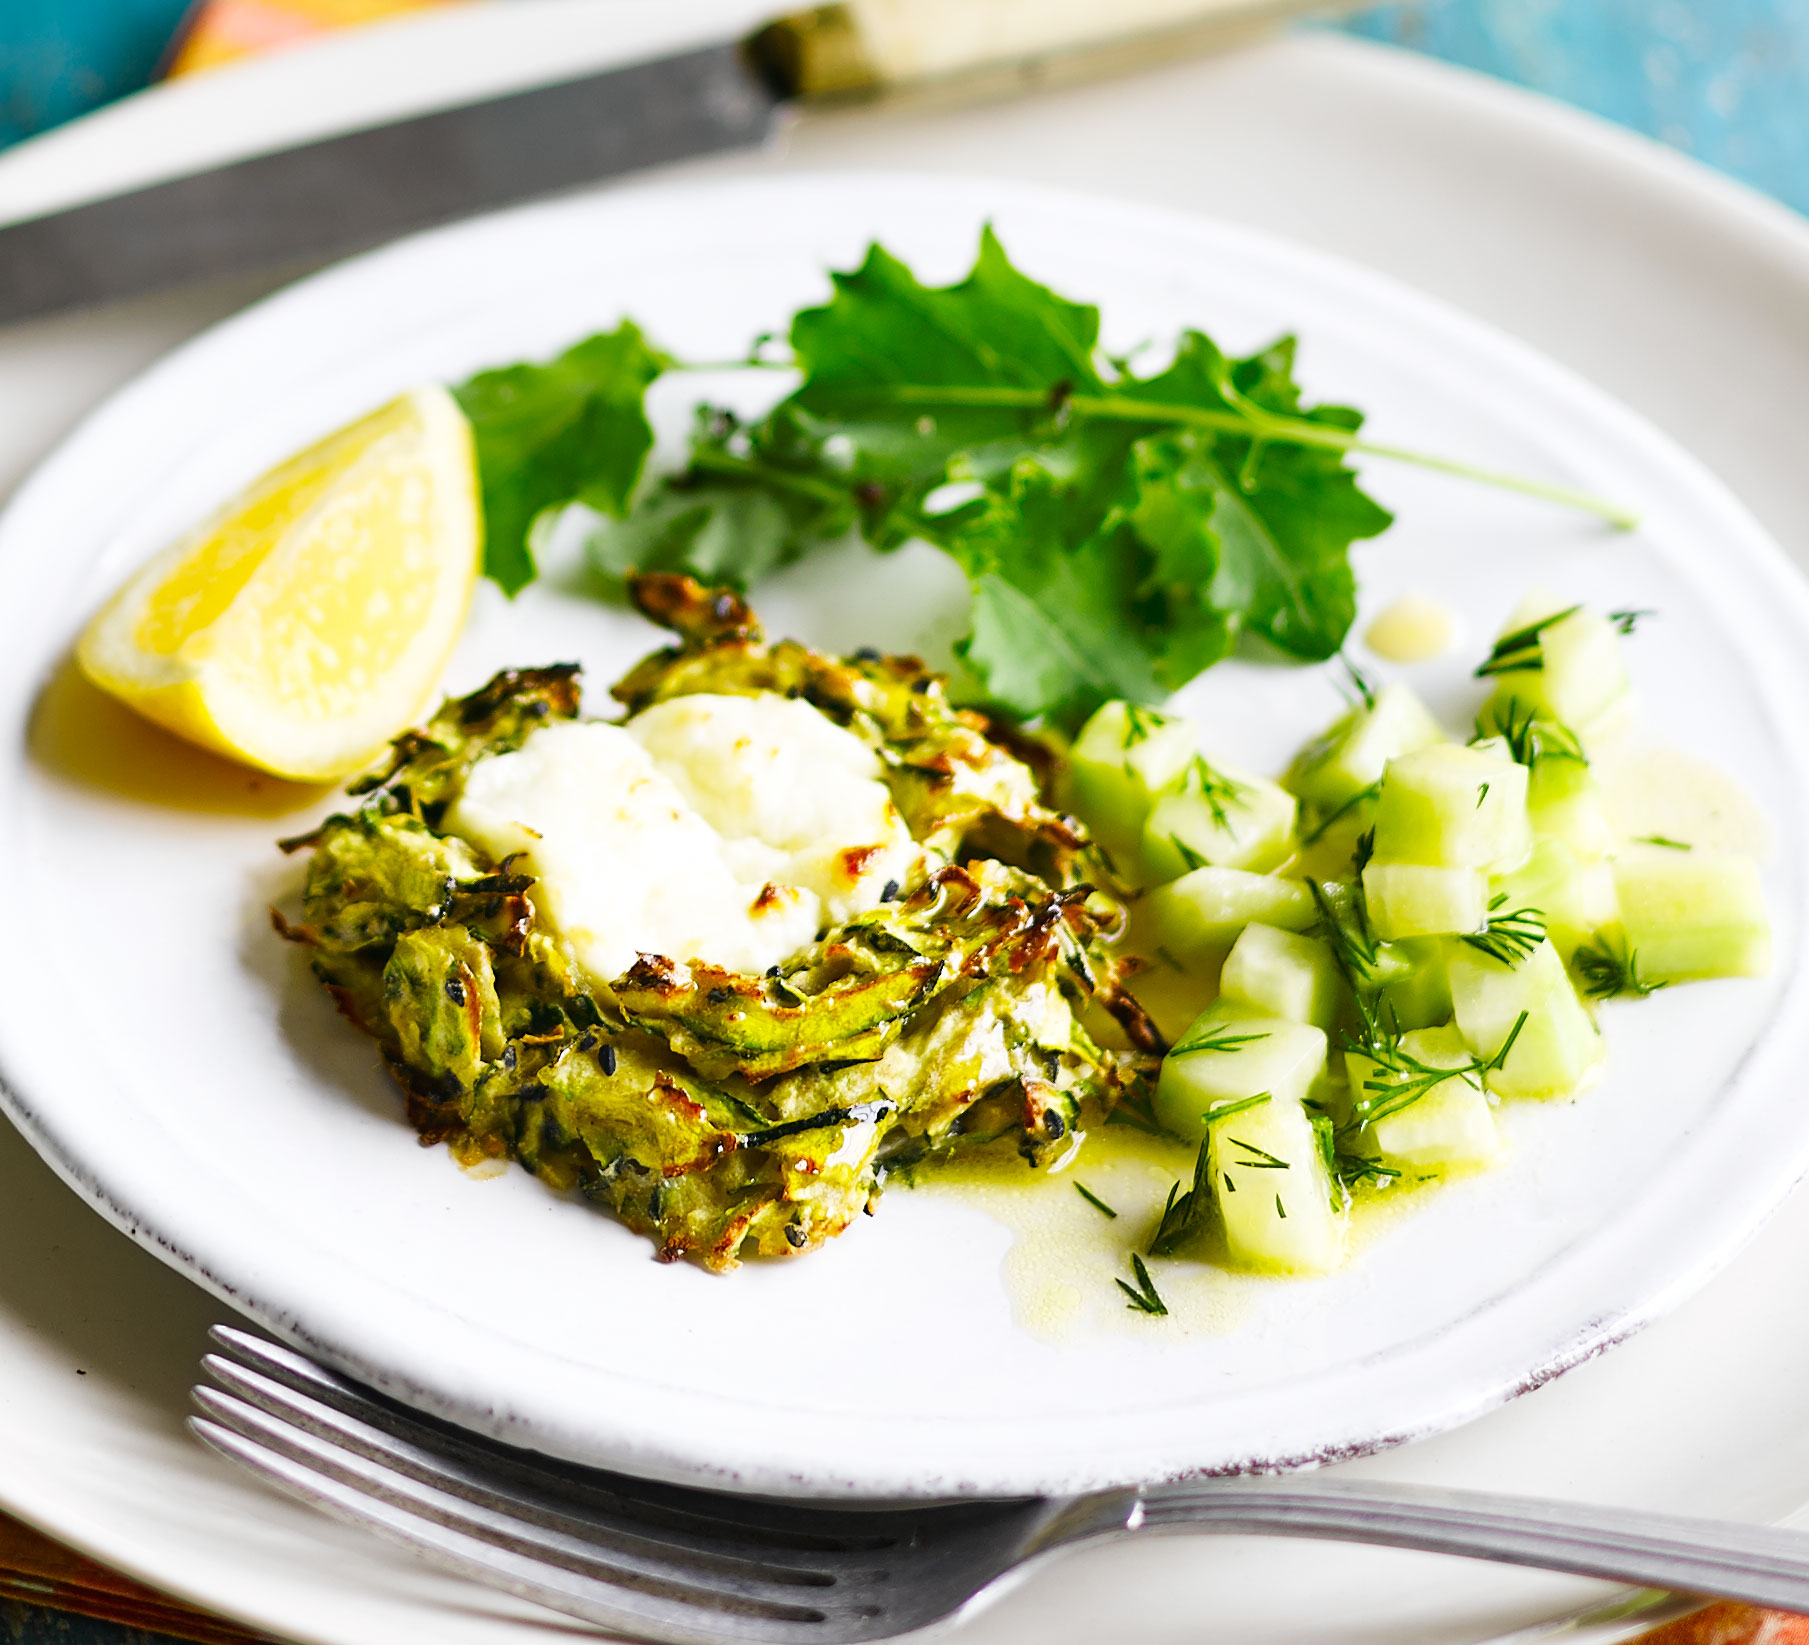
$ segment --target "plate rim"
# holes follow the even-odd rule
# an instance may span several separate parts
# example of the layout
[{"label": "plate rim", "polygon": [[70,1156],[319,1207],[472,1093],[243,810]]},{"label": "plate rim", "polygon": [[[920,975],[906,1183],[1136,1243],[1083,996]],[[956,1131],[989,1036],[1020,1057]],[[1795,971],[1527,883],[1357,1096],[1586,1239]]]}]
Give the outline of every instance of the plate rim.
[{"label": "plate rim", "polygon": [[[116,1224],[266,1328],[416,1405],[520,1443],[606,1465],[741,1488],[850,1496],[1002,1493],[1075,1488],[1230,1467],[1267,1469],[1344,1459],[1450,1427],[1544,1381],[1626,1336],[1699,1284],[1734,1254],[1809,1165],[1809,1131],[1765,1175],[1756,1201],[1767,1210],[1727,1215],[1691,1260],[1638,1287],[1637,1299],[1590,1310],[1556,1335],[1541,1331],[1536,1355],[1483,1353],[1454,1382],[1466,1390],[1408,1415],[1369,1416],[1312,1445],[1276,1445],[1184,1463],[1139,1462],[1131,1473],[1030,1476],[1018,1471],[925,1476],[910,1465],[840,1472],[828,1458],[848,1453],[847,1416],[818,1414],[811,1460],[800,1465],[748,1446],[708,1465],[684,1447],[574,1426],[569,1421],[498,1409],[504,1398],[493,1390],[482,1408],[411,1370],[407,1356],[373,1358],[342,1320],[308,1300],[297,1318],[288,1305],[302,1300],[296,1287],[283,1300],[265,1296],[244,1267],[183,1245],[164,1207],[128,1204],[106,1164],[77,1158],[49,1115],[9,1078],[0,1083],[4,1105],[42,1153]],[[94,444],[199,367],[234,355],[245,335],[256,336],[373,274],[526,224],[548,227],[687,197],[694,204],[713,195],[816,196],[880,189],[950,195],[949,180],[899,171],[791,173],[769,179],[649,185],[588,199],[518,208],[421,234],[336,266],[277,294],[184,345],[108,401],[49,458],[0,519],[0,553],[26,531],[42,497],[54,501]],[[1078,208],[1176,237],[1234,245],[1253,255],[1299,267],[1387,307],[1406,307],[1425,328],[1466,337],[1474,348],[1512,365],[1522,379],[1575,401],[1616,446],[1661,456],[1745,530],[1744,566],[1809,630],[1809,589],[1768,534],[1714,477],[1636,414],[1547,358],[1475,319],[1382,275],[1274,237],[1173,209],[1124,204],[1066,190],[977,178],[959,190],[963,198]],[[1441,1336],[1447,1343],[1475,1318],[1512,1311],[1532,1279],[1465,1315]],[[1437,1353],[1416,1343],[1394,1345],[1393,1355]],[[1606,1235],[1586,1247],[1599,1256],[1618,1242]],[[592,1371],[597,1388],[619,1384],[619,1375]],[[1767,1049],[1784,1029],[1775,1019],[1758,1048]],[[1580,1258],[1571,1256],[1546,1265],[1555,1272]],[[1796,990],[1806,981],[1800,955]]]}]

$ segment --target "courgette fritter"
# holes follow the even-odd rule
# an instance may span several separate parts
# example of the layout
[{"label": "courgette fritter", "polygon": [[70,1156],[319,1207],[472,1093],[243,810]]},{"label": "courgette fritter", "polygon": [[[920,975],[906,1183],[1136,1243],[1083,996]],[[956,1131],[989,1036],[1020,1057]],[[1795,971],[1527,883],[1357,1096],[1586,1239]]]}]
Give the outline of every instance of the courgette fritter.
[{"label": "courgette fritter", "polygon": [[[910,656],[829,657],[787,640],[768,645],[740,598],[677,576],[647,576],[631,587],[637,606],[679,638],[632,669],[613,692],[630,713],[684,694],[778,693],[803,699],[876,751],[894,805],[925,854],[925,869],[889,901],[826,931],[805,951],[761,976],[650,954],[606,986],[585,975],[535,907],[535,883],[514,858],[498,861],[440,826],[477,761],[518,750],[538,725],[578,716],[581,695],[575,666],[505,672],[397,739],[387,763],[349,787],[361,803],[285,849],[312,849],[299,923],[275,917],[280,932],[309,949],[312,967],[346,1016],[378,1041],[424,1143],[448,1141],[464,1163],[511,1156],[556,1188],[581,1191],[657,1242],[660,1255],[730,1269],[740,1258],[807,1252],[872,1207],[888,1174],[1009,1136],[1031,1167],[1047,1166],[1151,1067],[1161,1042],[1120,984],[1123,967],[1105,944],[1122,911],[1104,890],[1106,869],[1079,824],[1043,803],[1036,774],[984,717],[952,707],[941,679]],[[1080,1023],[1094,1005],[1118,1019],[1131,1051],[1104,1051]]]}]

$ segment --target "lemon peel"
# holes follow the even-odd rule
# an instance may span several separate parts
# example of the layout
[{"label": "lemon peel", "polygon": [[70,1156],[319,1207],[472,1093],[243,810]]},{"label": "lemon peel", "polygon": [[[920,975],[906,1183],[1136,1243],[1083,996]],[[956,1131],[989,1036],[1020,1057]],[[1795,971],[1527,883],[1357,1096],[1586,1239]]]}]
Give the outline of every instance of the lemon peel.
[{"label": "lemon peel", "polygon": [[363,766],[424,709],[463,626],[480,563],[483,528],[471,428],[449,392],[432,386],[411,391],[315,444],[255,480],[209,519],[145,564],[92,620],[77,646],[78,664],[95,683],[141,714],[189,741],[280,776],[311,780],[338,778]]}]

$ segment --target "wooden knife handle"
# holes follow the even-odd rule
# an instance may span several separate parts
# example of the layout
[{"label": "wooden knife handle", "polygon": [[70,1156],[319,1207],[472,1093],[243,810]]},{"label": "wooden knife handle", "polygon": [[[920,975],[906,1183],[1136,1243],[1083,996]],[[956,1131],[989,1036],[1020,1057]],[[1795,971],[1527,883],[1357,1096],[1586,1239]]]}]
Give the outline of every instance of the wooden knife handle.
[{"label": "wooden knife handle", "polygon": [[844,0],[778,19],[755,38],[756,54],[792,94],[806,98],[862,93],[984,69],[1069,57],[1134,39],[1184,34],[1210,41],[1216,26],[1239,33],[1264,20],[1327,7],[1326,0],[1019,0]]}]

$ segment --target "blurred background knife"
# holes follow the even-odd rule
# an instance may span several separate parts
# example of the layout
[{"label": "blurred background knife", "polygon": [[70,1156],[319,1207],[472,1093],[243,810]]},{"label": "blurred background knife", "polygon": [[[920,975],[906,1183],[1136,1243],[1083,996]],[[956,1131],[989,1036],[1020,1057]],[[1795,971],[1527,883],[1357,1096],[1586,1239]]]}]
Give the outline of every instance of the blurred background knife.
[{"label": "blurred background knife", "polygon": [[986,94],[1222,44],[1293,13],[1334,8],[1323,0],[1030,0],[847,0],[779,18],[746,37],[332,136],[0,227],[0,323],[373,245],[410,230],[655,165],[765,141],[788,104],[855,99],[940,83]]}]

